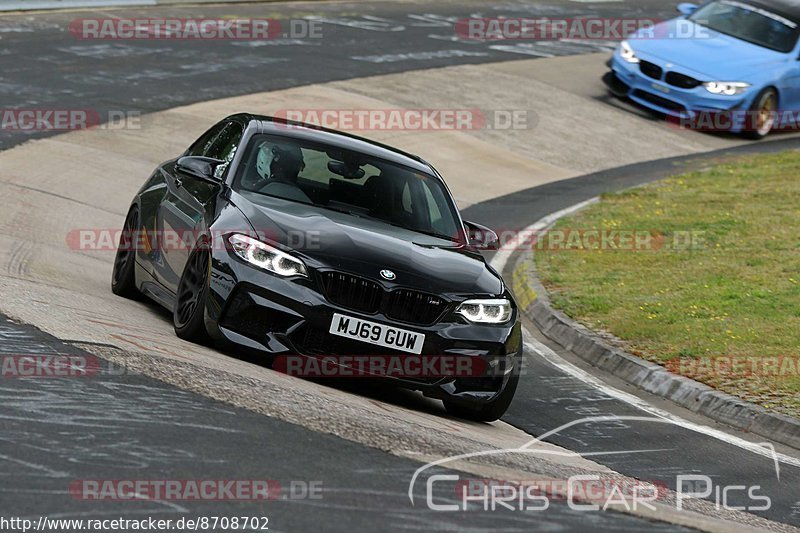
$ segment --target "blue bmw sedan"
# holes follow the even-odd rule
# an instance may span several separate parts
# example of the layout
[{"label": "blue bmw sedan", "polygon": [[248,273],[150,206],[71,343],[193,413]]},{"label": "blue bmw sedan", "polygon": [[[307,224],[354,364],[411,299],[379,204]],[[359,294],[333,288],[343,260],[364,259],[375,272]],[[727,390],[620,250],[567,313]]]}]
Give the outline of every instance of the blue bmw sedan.
[{"label": "blue bmw sedan", "polygon": [[610,62],[611,71],[604,76],[604,81],[614,95],[624,97],[680,122],[684,126],[700,129],[735,132],[758,139],[777,129],[797,127],[800,107],[800,4],[791,0],[712,0],[699,6],[689,3],[678,4],[679,17],[648,28],[642,28],[620,43]]}]

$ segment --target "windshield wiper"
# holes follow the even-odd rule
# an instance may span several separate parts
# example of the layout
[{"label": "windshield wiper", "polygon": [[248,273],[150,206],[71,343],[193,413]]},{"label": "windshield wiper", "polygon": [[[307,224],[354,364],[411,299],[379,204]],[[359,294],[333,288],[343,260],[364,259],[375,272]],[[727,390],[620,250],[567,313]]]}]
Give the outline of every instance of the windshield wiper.
[{"label": "windshield wiper", "polygon": [[334,211],[340,213],[349,215],[360,218],[363,218],[363,215],[344,209],[325,205],[317,204],[308,204],[313,205],[317,207],[321,207],[328,210]]},{"label": "windshield wiper", "polygon": [[460,242],[456,238],[446,235],[435,232],[427,231],[408,227],[401,224],[396,223],[380,219],[375,219],[386,223],[392,226],[401,228],[410,231],[441,239],[446,240],[453,242]]}]

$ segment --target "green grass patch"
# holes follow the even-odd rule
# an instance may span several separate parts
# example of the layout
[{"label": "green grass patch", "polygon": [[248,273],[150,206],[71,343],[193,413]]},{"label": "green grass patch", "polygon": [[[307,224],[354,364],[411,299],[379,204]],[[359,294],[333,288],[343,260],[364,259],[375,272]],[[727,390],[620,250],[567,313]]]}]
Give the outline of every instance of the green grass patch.
[{"label": "green grass patch", "polygon": [[570,250],[546,245],[535,251],[536,268],[556,307],[592,329],[607,331],[623,341],[626,350],[727,392],[792,415],[800,415],[800,331],[800,152],[749,157],[704,171],[687,173],[643,187],[603,196],[601,202],[556,223],[553,234],[587,233],[592,230],[649,233],[655,236],[650,246]]}]

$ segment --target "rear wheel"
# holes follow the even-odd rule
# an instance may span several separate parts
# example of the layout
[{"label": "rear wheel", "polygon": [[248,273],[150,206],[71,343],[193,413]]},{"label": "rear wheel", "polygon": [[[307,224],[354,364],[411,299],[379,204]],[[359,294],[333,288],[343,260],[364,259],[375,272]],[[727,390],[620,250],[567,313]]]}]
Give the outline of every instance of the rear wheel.
[{"label": "rear wheel", "polygon": [[778,94],[774,89],[768,88],[760,92],[755,99],[749,110],[747,117],[746,129],[742,134],[748,138],[758,140],[767,136],[775,125],[778,105]]},{"label": "rear wheel", "polygon": [[519,375],[516,369],[509,380],[502,392],[489,402],[471,405],[458,402],[447,401],[443,401],[446,411],[453,416],[469,420],[485,422],[491,422],[499,419],[506,411],[512,402],[519,380]]},{"label": "rear wheel", "polygon": [[208,286],[210,263],[210,252],[204,248],[198,248],[190,257],[186,265],[178,287],[176,302],[173,313],[174,330],[177,336],[185,340],[201,344],[208,344],[210,340],[205,324],[205,307],[208,291]]},{"label": "rear wheel", "polygon": [[137,299],[141,294],[136,287],[135,274],[135,250],[134,241],[136,234],[139,230],[139,214],[137,206],[132,206],[125,220],[114,262],[111,287],[114,294],[131,299]]}]

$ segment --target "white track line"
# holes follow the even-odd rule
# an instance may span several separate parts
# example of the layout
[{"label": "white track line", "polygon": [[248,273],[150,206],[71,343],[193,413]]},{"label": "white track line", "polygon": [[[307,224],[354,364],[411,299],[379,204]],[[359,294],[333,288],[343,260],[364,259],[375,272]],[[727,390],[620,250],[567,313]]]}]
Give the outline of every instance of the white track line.
[{"label": "white track line", "polygon": [[[534,338],[528,331],[524,330],[526,347],[563,372],[601,391],[611,397],[657,417],[668,420],[676,425],[711,437],[761,456],[793,466],[800,467],[800,459],[776,452],[772,446],[754,443],[719,430],[700,424],[694,423],[652,405],[637,396],[614,388],[557,355],[554,351]],[[525,244],[526,236],[533,235],[547,228],[560,218],[573,213],[600,200],[596,197],[556,212],[543,218],[521,231],[522,238],[513,239],[498,250],[490,263],[501,275],[510,259],[520,245]]]},{"label": "white track line", "polygon": [[638,409],[657,417],[668,420],[676,425],[689,430],[709,436],[767,458],[800,468],[800,459],[777,452],[764,444],[751,442],[724,432],[704,425],[691,422],[650,404],[642,398],[607,385],[599,379],[560,357],[548,347],[532,337],[529,332],[525,331],[526,340],[525,347],[531,350],[555,367],[567,374],[599,390],[610,397],[627,403]]},{"label": "white track line", "polygon": [[516,238],[512,239],[501,247],[495,254],[491,261],[491,265],[501,274],[505,268],[508,261],[515,251],[521,246],[525,245],[531,236],[546,229],[558,219],[571,214],[587,206],[599,201],[598,196],[553,213],[541,219],[535,223],[521,230]]}]

